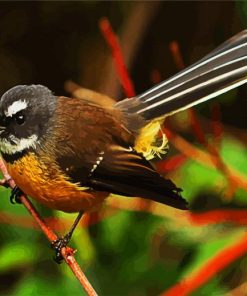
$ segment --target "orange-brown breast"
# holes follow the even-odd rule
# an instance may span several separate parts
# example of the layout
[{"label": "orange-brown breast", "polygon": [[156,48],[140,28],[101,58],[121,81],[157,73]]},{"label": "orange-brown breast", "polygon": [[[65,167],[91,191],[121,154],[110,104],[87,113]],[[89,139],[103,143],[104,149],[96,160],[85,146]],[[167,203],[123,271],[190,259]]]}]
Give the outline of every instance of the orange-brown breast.
[{"label": "orange-brown breast", "polygon": [[67,212],[77,212],[81,210],[88,211],[92,210],[102,203],[103,201],[109,194],[105,192],[98,192],[92,191],[88,188],[78,186],[80,185],[72,183],[54,166],[45,164],[42,160],[38,159],[34,153],[29,153],[13,163],[6,163],[9,172],[19,188],[28,195],[32,197],[39,202],[51,208]]}]

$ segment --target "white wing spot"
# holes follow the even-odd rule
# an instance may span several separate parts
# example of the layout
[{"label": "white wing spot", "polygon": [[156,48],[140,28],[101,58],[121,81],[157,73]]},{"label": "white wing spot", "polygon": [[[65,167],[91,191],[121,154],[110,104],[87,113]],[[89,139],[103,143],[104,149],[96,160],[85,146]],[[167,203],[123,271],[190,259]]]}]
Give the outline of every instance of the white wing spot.
[{"label": "white wing spot", "polygon": [[[92,174],[97,168],[102,161],[103,160],[103,156],[99,156],[96,161],[96,162],[93,166],[90,172],[90,175],[92,175]],[[102,151],[98,154],[103,155],[104,153],[104,151]]]},{"label": "white wing spot", "polygon": [[91,172],[92,174],[96,168],[97,168],[98,164],[94,164],[92,169]]}]

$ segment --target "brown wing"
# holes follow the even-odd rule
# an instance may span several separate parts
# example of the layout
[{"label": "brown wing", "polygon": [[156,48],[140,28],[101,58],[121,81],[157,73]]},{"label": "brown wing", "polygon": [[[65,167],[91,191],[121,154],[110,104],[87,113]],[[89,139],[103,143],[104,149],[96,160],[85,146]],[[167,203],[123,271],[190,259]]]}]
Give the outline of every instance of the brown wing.
[{"label": "brown wing", "polygon": [[86,185],[100,191],[105,191],[126,196],[138,196],[168,205],[176,208],[183,209],[183,210],[188,208],[188,204],[182,197],[180,193],[182,190],[176,187],[176,186],[172,181],[165,179],[157,173],[151,165],[142,155],[137,153],[133,148],[113,145],[98,159],[98,162],[95,166],[94,170],[91,173]]},{"label": "brown wing", "polygon": [[57,160],[58,164],[71,179],[74,182],[79,182],[83,186],[87,186],[97,191],[104,191],[129,196],[138,196],[150,199],[182,209],[187,209],[187,204],[180,194],[181,190],[176,187],[170,180],[166,180],[157,173],[146,159],[132,148],[134,143],[134,138],[124,127],[120,117],[108,110],[102,108],[77,99],[60,98],[59,103],[61,104],[60,113],[56,115],[64,118],[59,125],[59,133],[56,150],[58,151]]},{"label": "brown wing", "polygon": [[122,122],[120,114],[115,114],[113,110],[100,107],[82,99],[59,97],[57,110],[54,118],[54,122],[56,134],[52,136],[56,138],[56,159],[60,167],[67,172],[81,171],[78,176],[73,172],[73,179],[77,182],[84,182],[93,168],[101,152],[107,151],[108,147],[113,144],[123,144],[134,145],[134,137],[128,130],[124,128],[124,122]]}]

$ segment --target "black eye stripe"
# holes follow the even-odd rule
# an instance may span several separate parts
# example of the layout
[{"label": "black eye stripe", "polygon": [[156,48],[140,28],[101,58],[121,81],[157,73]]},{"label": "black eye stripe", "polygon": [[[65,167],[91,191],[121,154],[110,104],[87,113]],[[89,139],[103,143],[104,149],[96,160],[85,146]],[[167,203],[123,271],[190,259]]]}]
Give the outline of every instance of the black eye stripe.
[{"label": "black eye stripe", "polygon": [[21,110],[11,116],[4,116],[0,117],[0,125],[3,126],[7,127],[12,123],[14,123],[20,125],[24,124],[25,120],[26,122],[25,110]]},{"label": "black eye stripe", "polygon": [[12,120],[11,117],[8,117],[4,116],[1,121],[1,122],[4,126],[8,126]]}]

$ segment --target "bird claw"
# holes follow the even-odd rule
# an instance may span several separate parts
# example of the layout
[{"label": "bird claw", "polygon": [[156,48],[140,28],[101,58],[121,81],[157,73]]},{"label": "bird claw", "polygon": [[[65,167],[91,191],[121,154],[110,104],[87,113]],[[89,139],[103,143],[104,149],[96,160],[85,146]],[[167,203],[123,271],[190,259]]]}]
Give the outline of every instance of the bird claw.
[{"label": "bird claw", "polygon": [[65,235],[65,236],[56,240],[52,241],[51,246],[55,251],[55,257],[53,257],[54,261],[59,264],[61,264],[64,259],[61,252],[62,248],[67,247],[68,244],[70,240],[70,236],[69,235]]},{"label": "bird claw", "polygon": [[10,197],[10,202],[13,204],[17,203],[21,204],[21,200],[20,199],[21,195],[23,195],[23,193],[19,187],[15,186],[12,190]]}]

